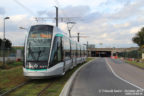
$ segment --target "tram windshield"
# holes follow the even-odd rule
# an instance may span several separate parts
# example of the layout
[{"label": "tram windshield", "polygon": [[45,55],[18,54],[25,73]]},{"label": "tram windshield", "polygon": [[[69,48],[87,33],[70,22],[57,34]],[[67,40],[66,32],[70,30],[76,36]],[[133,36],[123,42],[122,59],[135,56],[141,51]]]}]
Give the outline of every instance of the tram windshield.
[{"label": "tram windshield", "polygon": [[32,26],[30,30],[27,42],[27,61],[48,61],[49,54],[50,50],[52,35],[53,27],[48,25],[35,25],[37,26]]}]

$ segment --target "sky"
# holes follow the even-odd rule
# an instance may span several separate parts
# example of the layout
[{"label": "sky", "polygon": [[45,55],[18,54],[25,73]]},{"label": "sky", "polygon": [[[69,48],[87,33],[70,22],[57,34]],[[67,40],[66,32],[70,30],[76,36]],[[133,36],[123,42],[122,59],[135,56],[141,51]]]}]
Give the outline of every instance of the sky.
[{"label": "sky", "polygon": [[[107,47],[111,48],[115,47],[118,48],[137,47],[137,45],[132,42],[132,37],[134,37],[137,32],[143,27],[144,23],[144,0],[84,0],[32,0],[1,0],[0,3],[0,38],[3,38],[3,18],[8,17],[9,15],[10,19],[5,20],[6,24],[6,38],[8,38],[13,44],[14,45],[23,45],[24,43],[26,33],[27,34],[28,30],[27,30],[31,25],[39,23],[43,23],[55,25],[55,20],[52,18],[55,18],[55,6],[59,6],[59,17],[78,17],[74,19],[70,20],[77,23],[74,26],[71,31],[72,36],[76,36],[78,32],[82,36],[88,36],[84,38],[84,37],[80,38],[80,42],[84,44],[88,41],[90,45],[91,44],[95,44],[96,47],[101,47],[105,48]],[[68,34],[67,26],[66,22],[62,22],[61,19],[59,23],[59,28],[63,31]],[[35,17],[37,17],[50,18],[43,21],[36,22]],[[25,30],[19,29],[19,27],[23,27],[27,29]]]}]

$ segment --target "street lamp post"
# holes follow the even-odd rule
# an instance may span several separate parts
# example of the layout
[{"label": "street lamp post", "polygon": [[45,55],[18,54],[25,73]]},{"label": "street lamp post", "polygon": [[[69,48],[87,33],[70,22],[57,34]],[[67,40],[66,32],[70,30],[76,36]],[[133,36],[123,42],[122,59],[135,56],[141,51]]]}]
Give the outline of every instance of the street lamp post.
[{"label": "street lamp post", "polygon": [[67,26],[69,33],[69,37],[71,37],[71,30],[73,27],[75,23],[76,22],[67,22]]},{"label": "street lamp post", "polygon": [[2,46],[3,50],[3,67],[5,67],[5,39],[6,41],[5,36],[5,20],[7,19],[11,19],[9,17],[5,17],[3,20],[4,23],[3,28],[4,33],[3,36],[3,48]]},{"label": "street lamp post", "polygon": [[6,19],[10,19],[10,17],[5,17],[4,20],[4,37],[3,37],[5,40],[5,21]]}]

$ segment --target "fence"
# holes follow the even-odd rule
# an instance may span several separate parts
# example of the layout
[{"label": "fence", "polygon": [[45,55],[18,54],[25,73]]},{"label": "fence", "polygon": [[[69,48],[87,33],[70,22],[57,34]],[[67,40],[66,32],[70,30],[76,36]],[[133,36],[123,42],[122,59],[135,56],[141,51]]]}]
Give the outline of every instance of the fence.
[{"label": "fence", "polygon": [[142,52],[137,50],[132,50],[134,51],[126,52],[122,52],[118,53],[119,58],[120,57],[129,58],[141,59],[142,57]]},{"label": "fence", "polygon": [[10,49],[0,50],[0,61],[3,61],[3,57],[5,56],[5,60],[8,61],[16,61],[18,59],[23,60],[23,51],[24,53],[23,48],[12,48]]}]

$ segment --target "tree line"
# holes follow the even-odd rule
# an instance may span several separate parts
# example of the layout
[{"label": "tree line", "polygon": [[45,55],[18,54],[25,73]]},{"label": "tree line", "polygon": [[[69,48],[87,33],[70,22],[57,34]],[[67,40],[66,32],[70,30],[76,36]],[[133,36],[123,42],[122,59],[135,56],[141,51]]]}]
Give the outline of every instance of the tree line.
[{"label": "tree line", "polygon": [[142,58],[142,53],[138,50],[132,50],[134,51],[125,52],[127,51],[118,53],[118,57],[133,58],[138,59]]},{"label": "tree line", "polygon": [[120,57],[131,58],[135,58],[139,59],[142,58],[142,53],[144,53],[144,26],[143,29],[142,27],[140,31],[137,32],[139,33],[136,33],[136,34],[132,39],[133,42],[139,46],[139,50],[135,50],[128,52],[122,52],[118,53],[119,58]]},{"label": "tree line", "polygon": [[3,48],[7,49],[11,49],[12,45],[11,41],[7,39],[1,39],[0,37],[0,49],[4,49]]},{"label": "tree line", "polygon": [[138,45],[140,50],[143,50],[144,48],[144,26],[132,39],[132,41]]}]

